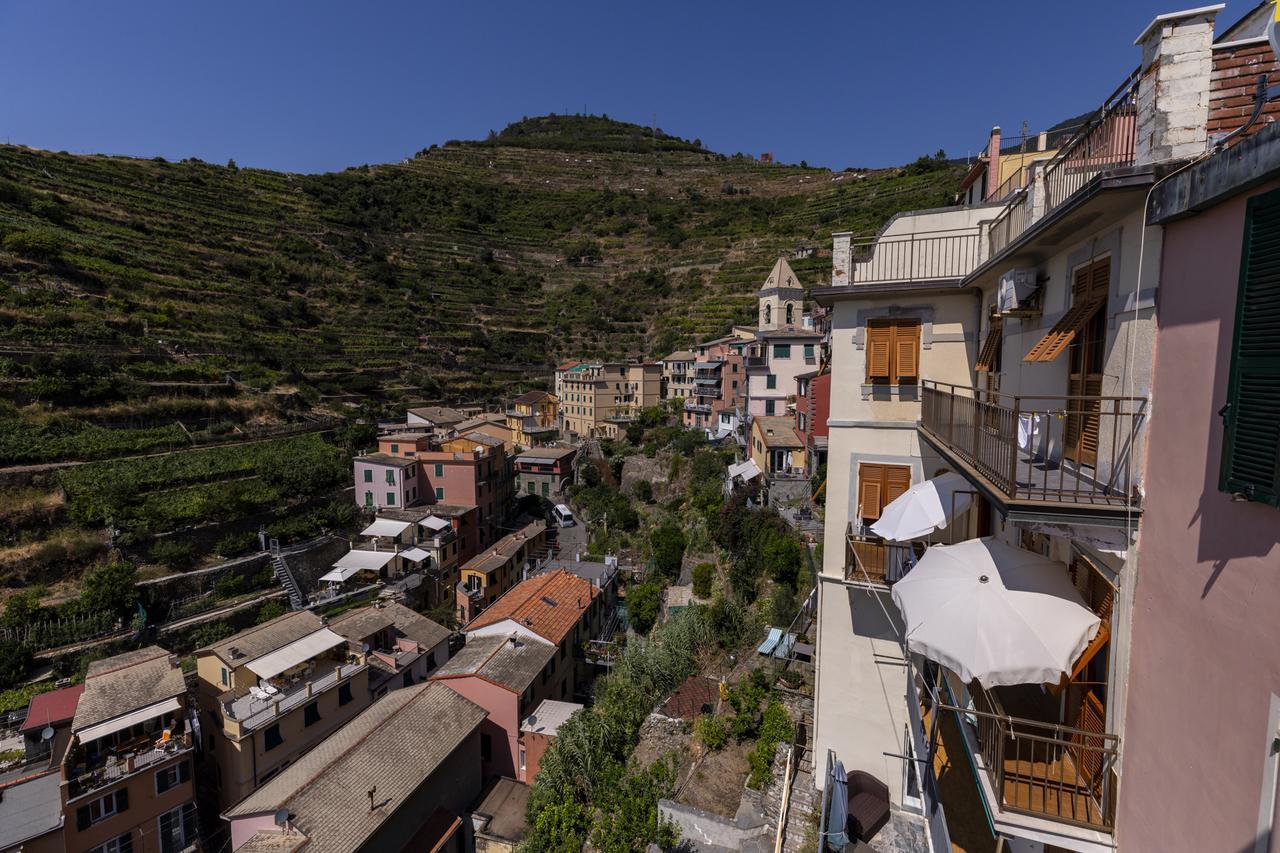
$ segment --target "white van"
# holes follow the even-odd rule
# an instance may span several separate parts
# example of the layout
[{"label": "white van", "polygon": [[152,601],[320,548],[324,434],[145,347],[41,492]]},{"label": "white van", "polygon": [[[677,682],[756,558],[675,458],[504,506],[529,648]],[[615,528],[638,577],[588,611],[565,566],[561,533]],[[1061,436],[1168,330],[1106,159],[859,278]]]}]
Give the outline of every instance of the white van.
[{"label": "white van", "polygon": [[575,521],[571,511],[565,504],[556,504],[552,511],[553,516],[556,522],[559,527],[567,527],[574,526]]}]

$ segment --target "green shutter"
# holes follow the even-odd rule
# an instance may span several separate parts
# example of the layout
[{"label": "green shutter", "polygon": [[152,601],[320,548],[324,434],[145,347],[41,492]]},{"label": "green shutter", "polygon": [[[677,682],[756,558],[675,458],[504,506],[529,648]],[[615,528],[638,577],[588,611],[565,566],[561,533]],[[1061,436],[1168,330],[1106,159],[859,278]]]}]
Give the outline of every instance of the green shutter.
[{"label": "green shutter", "polygon": [[1221,490],[1255,500],[1280,507],[1280,189],[1250,199],[1246,215],[1228,397],[1224,408],[1225,430],[1220,485]]}]

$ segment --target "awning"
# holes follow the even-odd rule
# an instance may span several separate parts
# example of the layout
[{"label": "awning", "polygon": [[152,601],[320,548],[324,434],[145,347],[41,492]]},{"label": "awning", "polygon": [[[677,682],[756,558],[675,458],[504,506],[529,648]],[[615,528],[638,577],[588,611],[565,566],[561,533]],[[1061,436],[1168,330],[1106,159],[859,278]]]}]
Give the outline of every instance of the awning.
[{"label": "awning", "polygon": [[177,698],[169,698],[107,721],[87,727],[76,733],[81,743],[85,744],[116,732],[122,731],[143,722],[172,713],[181,711],[182,706]]},{"label": "awning", "polygon": [[343,583],[359,572],[361,570],[352,566],[345,568],[335,568],[320,577],[318,580],[322,582]]},{"label": "awning", "polygon": [[450,528],[452,526],[449,521],[432,515],[419,521],[419,525],[437,532]]},{"label": "awning", "polygon": [[400,556],[407,560],[416,563],[431,557],[431,553],[415,546],[407,549],[401,552]]},{"label": "awning", "polygon": [[366,570],[380,570],[396,557],[398,552],[393,550],[377,551],[358,549],[353,549],[332,564],[335,569],[353,569],[357,571]]},{"label": "awning", "polygon": [[748,481],[761,474],[761,470],[753,460],[746,460],[745,462],[730,465],[727,473],[730,478],[734,478],[741,477],[744,481]]},{"label": "awning", "polygon": [[262,679],[271,678],[293,667],[303,663],[323,652],[346,643],[346,639],[327,628],[322,628],[266,655],[249,662],[246,667]]},{"label": "awning", "polygon": [[361,532],[361,536],[379,536],[394,537],[399,535],[405,530],[411,527],[411,523],[389,519],[378,518]]},{"label": "awning", "polygon": [[910,487],[882,508],[879,519],[871,525],[872,532],[886,540],[902,542],[925,536],[945,527],[958,515],[968,509],[972,501],[972,487],[961,474],[948,472]]}]

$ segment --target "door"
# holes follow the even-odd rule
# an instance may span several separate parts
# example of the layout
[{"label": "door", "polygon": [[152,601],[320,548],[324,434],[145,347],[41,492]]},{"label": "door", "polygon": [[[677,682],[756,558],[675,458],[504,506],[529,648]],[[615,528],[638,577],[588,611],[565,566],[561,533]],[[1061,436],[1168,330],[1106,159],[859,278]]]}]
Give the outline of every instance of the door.
[{"label": "door", "polygon": [[1107,310],[1106,299],[1109,289],[1110,258],[1106,258],[1076,270],[1073,285],[1073,305],[1095,302],[1099,305],[1070,343],[1069,366],[1067,416],[1064,434],[1064,456],[1082,466],[1096,467],[1097,461],[1103,365],[1105,356]]}]

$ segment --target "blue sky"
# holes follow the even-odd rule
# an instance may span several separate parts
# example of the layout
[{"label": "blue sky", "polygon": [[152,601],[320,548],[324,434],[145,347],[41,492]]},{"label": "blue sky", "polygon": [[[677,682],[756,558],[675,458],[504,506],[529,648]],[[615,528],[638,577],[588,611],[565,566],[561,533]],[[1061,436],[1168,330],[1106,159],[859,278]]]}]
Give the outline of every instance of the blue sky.
[{"label": "blue sky", "polygon": [[[991,124],[1001,124],[1007,137],[1027,121],[1033,131],[1094,107],[1139,63],[1133,40],[1156,14],[1186,7],[1169,0],[1094,0],[966,3],[845,1],[840,3],[598,2],[237,2],[0,2],[0,140],[54,150],[201,159],[294,171],[320,171],[397,160],[451,138],[478,138],[526,115],[585,110],[663,128],[726,153],[772,151],[779,160],[836,167],[896,165],[941,148],[962,157],[983,145]],[[1232,0],[1218,19],[1221,30],[1254,5],[1252,0]]]}]

